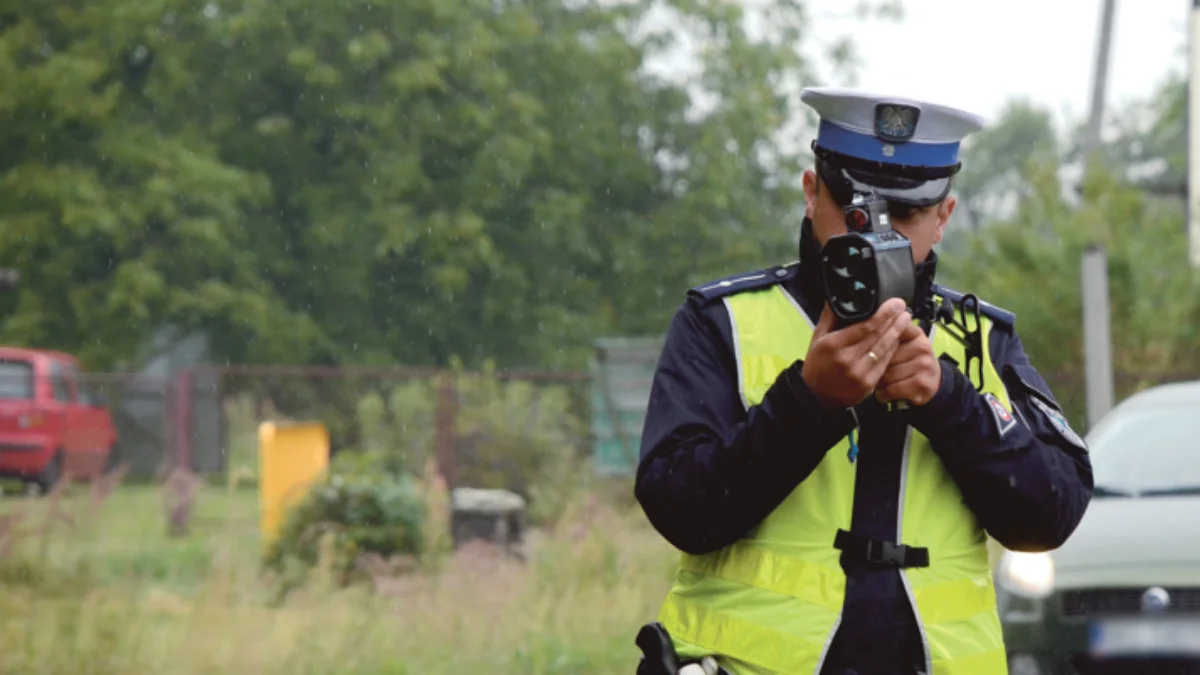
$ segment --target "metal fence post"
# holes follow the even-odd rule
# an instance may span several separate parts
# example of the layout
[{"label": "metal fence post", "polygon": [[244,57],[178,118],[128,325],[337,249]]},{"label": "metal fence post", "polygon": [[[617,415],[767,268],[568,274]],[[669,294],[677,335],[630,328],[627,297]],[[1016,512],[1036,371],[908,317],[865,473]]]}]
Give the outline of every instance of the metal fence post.
[{"label": "metal fence post", "polygon": [[448,371],[439,377],[435,420],[435,444],[438,469],[446,483],[448,490],[457,486],[457,461],[455,443],[455,433],[457,410],[457,393],[454,373]]},{"label": "metal fence post", "polygon": [[191,370],[183,369],[176,375],[174,397],[174,458],[176,468],[188,471],[192,470],[191,453],[191,394],[192,374]]}]

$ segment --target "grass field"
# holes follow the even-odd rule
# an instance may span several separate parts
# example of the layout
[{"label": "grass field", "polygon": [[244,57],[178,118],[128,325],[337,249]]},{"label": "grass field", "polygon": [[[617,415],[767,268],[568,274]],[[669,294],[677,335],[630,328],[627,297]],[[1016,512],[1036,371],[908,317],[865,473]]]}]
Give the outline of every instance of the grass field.
[{"label": "grass field", "polygon": [[[170,539],[161,496],[155,487],[120,487],[97,508],[80,485],[61,501],[73,523],[55,519],[47,535],[26,535],[0,561],[0,672],[32,672],[52,674],[365,673],[406,674],[444,673],[628,675],[635,667],[638,654],[632,642],[638,626],[653,618],[668,584],[675,553],[651,531],[637,511],[602,506],[603,501],[584,495],[553,531],[531,535],[528,558],[523,564],[487,549],[465,547],[436,572],[380,581],[375,587],[338,590],[307,589],[280,606],[272,605],[269,583],[259,575],[256,492],[201,487],[188,537]],[[27,513],[26,529],[44,522],[51,499],[0,498],[0,514]]]}]

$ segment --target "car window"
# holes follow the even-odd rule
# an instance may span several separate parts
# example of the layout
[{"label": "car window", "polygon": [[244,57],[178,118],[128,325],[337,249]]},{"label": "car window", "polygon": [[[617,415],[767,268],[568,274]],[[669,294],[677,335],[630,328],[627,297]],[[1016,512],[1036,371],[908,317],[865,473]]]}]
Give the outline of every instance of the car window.
[{"label": "car window", "polygon": [[53,395],[55,400],[61,402],[71,402],[73,399],[71,381],[65,367],[61,364],[57,362],[53,362],[51,368],[51,380]]},{"label": "car window", "polygon": [[1138,493],[1200,487],[1200,414],[1193,406],[1165,406],[1157,408],[1119,412],[1097,428],[1088,440],[1096,485],[1125,493]]},{"label": "car window", "polygon": [[22,360],[0,359],[0,400],[32,400],[34,396],[34,377],[32,363]]},{"label": "car window", "polygon": [[97,406],[97,400],[90,383],[88,383],[77,368],[69,367],[67,371],[76,388],[78,401],[82,404],[90,406]]}]

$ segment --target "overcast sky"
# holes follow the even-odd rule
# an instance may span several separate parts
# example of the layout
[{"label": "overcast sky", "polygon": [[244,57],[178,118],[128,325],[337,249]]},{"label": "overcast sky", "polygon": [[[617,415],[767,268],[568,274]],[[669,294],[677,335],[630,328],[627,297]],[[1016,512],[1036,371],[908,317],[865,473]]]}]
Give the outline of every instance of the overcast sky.
[{"label": "overcast sky", "polygon": [[[928,97],[993,118],[1008,98],[1022,95],[1049,107],[1063,118],[1084,119],[1089,109],[1101,0],[1011,0],[985,3],[978,0],[903,0],[906,14],[902,23],[864,23],[828,17],[853,4],[847,0],[808,0],[819,31],[832,37],[851,34],[862,60],[857,86],[918,98]],[[1187,0],[1146,0],[1140,3],[1118,0],[1110,64],[1108,101],[1111,105],[1150,94],[1169,71],[1186,69],[1186,26],[1191,3]]]}]

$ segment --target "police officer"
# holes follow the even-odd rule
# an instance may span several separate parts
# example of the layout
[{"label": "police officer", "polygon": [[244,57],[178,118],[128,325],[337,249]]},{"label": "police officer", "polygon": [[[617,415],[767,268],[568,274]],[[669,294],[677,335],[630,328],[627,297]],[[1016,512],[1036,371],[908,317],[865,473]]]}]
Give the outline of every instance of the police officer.
[{"label": "police officer", "polygon": [[[990,675],[1008,672],[986,546],[986,534],[1013,551],[1045,551],[1060,547],[1077,526],[1092,495],[1091,467],[1084,442],[1071,430],[1051,390],[1024,353],[1011,313],[982,302],[982,380],[965,372],[965,347],[922,309],[937,295],[960,300],[962,295],[934,285],[938,243],[956,205],[950,193],[961,139],[983,127],[979,117],[943,105],[840,89],[809,88],[801,98],[820,115],[815,166],[802,176],[806,202],[798,262],[734,276],[693,287],[672,320],[652,386],[634,492],[652,525],[682,553],[674,583],[657,617],[683,662],[711,656],[732,675],[799,674],[866,675]],[[839,329],[825,301],[818,258],[824,241],[845,231],[843,207],[866,190],[887,201],[892,226],[910,239],[917,268],[917,296],[910,307],[892,299],[864,322]],[[907,401],[903,410],[889,410],[888,401]]]}]

